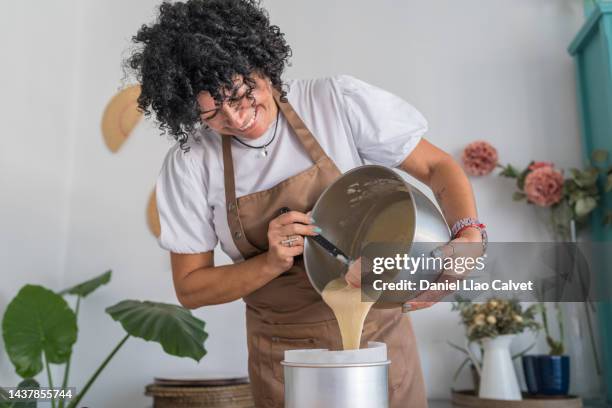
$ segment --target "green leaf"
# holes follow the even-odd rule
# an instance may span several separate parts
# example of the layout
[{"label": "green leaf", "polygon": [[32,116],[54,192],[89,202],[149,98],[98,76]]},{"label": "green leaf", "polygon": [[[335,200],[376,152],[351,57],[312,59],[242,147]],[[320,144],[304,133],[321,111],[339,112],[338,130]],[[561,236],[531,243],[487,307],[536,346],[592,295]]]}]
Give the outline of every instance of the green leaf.
[{"label": "green leaf", "polygon": [[524,355],[528,352],[535,347],[536,343],[534,341],[532,344],[521,351],[517,353],[512,355],[512,358],[513,360]]},{"label": "green leaf", "polygon": [[597,207],[597,201],[592,197],[580,197],[576,202],[574,208],[576,214],[578,218],[583,217],[587,215]]},{"label": "green leaf", "polygon": [[597,181],[598,173],[597,169],[591,167],[582,171],[574,168],[570,170],[572,174],[572,177],[575,183],[580,187],[586,187],[594,185]]},{"label": "green leaf", "polygon": [[114,320],[119,321],[128,334],[149,341],[154,341],[161,344],[165,352],[172,355],[191,358],[198,361],[205,355],[206,351],[203,344],[208,335],[204,330],[205,322],[193,316],[190,311],[179,306],[171,304],[159,303],[147,301],[125,300],[105,310]]},{"label": "green leaf", "polygon": [[[10,396],[6,390],[0,388],[0,408],[37,408],[37,401],[18,402],[10,401]],[[39,389],[40,387],[39,383],[35,379],[31,378],[27,378],[20,382],[17,387],[19,389]]]},{"label": "green leaf", "polygon": [[449,341],[447,341],[447,344],[459,351],[463,353],[464,354],[469,355],[468,351],[464,348],[457,345]]},{"label": "green leaf", "polygon": [[571,168],[570,171],[571,174],[573,179],[575,180],[579,178],[580,176],[580,170],[575,168]]},{"label": "green leaf", "polygon": [[519,192],[514,192],[512,197],[513,201],[520,201],[526,198],[527,197],[525,193]]},{"label": "green leaf", "polygon": [[595,167],[590,167],[588,168],[582,172],[584,179],[584,185],[588,187],[589,186],[594,186],[597,181],[598,176],[599,178],[599,173]]},{"label": "green leaf", "polygon": [[[40,387],[39,383],[35,379],[31,378],[26,378],[18,384],[18,389],[39,389]],[[37,401],[29,401],[27,402],[20,402],[14,404],[14,408],[37,408]]]},{"label": "green leaf", "polygon": [[25,285],[8,305],[3,318],[2,327],[6,351],[15,367],[17,374],[24,378],[33,377],[43,369],[42,356],[43,351],[49,363],[61,364],[67,361],[72,351],[72,347],[77,338],[77,326],[75,314],[63,298],[50,290],[38,285]]},{"label": "green leaf", "polygon": [[77,295],[83,297],[83,298],[87,296],[95,290],[102,285],[106,284],[110,281],[112,272],[113,271],[109,270],[104,273],[94,278],[57,293],[63,295],[68,294]]},{"label": "green leaf", "polygon": [[501,176],[511,178],[516,178],[518,175],[518,170],[515,168],[510,164],[506,165],[508,166],[503,167],[503,170],[498,174]]},{"label": "green leaf", "polygon": [[546,338],[549,348],[549,355],[563,355],[564,353],[564,345],[562,341],[553,339],[551,336],[547,336],[547,338]]},{"label": "green leaf", "polygon": [[38,382],[33,378],[25,378],[19,383],[17,387],[20,388],[40,388],[40,386]]},{"label": "green leaf", "polygon": [[463,368],[464,368],[467,363],[471,361],[469,357],[466,357],[461,364],[457,369],[454,374],[453,377],[453,381],[456,381]]},{"label": "green leaf", "polygon": [[593,167],[589,167],[584,171],[587,175],[588,181],[588,185],[595,185],[599,176],[599,172],[597,168]]},{"label": "green leaf", "polygon": [[526,176],[532,171],[528,168],[535,162],[532,161],[519,175],[517,179],[517,185],[520,191],[524,190],[524,183]]},{"label": "green leaf", "polygon": [[8,392],[0,386],[0,408],[13,408],[14,406],[12,402],[10,402],[10,396]]},{"label": "green leaf", "polygon": [[597,149],[592,152],[591,157],[593,162],[598,163],[605,163],[608,159],[608,151],[603,149]]},{"label": "green leaf", "polygon": [[567,196],[569,204],[572,205],[576,203],[579,200],[589,196],[582,190],[575,190],[568,194]]}]

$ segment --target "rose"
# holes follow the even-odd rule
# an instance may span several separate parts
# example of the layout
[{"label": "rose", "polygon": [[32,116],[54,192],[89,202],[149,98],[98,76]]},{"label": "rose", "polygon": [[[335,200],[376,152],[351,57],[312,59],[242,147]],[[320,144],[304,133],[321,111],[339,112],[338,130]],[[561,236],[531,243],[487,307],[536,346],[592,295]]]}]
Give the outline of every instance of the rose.
[{"label": "rose", "polygon": [[532,171],[539,168],[548,167],[554,167],[554,165],[552,162],[548,162],[543,161],[539,162],[534,162],[527,168]]},{"label": "rose", "polygon": [[498,154],[496,149],[490,144],[484,141],[476,141],[467,145],[464,149],[462,157],[462,160],[466,173],[473,176],[479,176],[486,175],[492,172],[497,165],[498,161]]},{"label": "rose", "polygon": [[[537,167],[526,176],[524,183],[524,191],[529,201],[541,207],[549,207],[561,201],[563,194],[563,175],[551,165],[542,165],[543,162],[539,162]],[[536,165],[535,162],[532,166]]]}]

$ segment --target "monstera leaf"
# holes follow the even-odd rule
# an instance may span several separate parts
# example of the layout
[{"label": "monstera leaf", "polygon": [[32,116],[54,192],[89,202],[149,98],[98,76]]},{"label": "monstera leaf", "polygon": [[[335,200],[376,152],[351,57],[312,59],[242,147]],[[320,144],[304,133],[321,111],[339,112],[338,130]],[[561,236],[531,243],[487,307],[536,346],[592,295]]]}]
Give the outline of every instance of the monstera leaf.
[{"label": "monstera leaf", "polygon": [[190,311],[176,305],[146,301],[126,300],[106,309],[107,313],[115,320],[121,323],[126,332],[132,336],[141,338],[148,341],[154,341],[160,343],[164,351],[171,355],[191,358],[198,361],[207,353],[203,345],[208,335],[204,330],[205,323],[192,315]]},{"label": "monstera leaf", "polygon": [[66,362],[71,354],[72,348],[77,338],[77,331],[76,316],[62,297],[48,289],[37,285],[25,285],[7,307],[2,324],[3,336],[6,350],[19,375],[24,378],[33,377],[43,369],[42,354],[44,353],[48,362],[59,364]]},{"label": "monstera leaf", "polygon": [[[11,400],[8,392],[0,387],[0,408],[37,408],[37,401],[15,402],[15,400]],[[31,378],[27,378],[18,384],[17,389],[36,389],[41,388],[39,384],[35,379]]]},{"label": "monstera leaf", "polygon": [[112,272],[113,271],[109,270],[104,273],[94,278],[77,285],[59,292],[60,295],[71,294],[80,296],[84,298],[95,290],[102,285],[110,282]]}]

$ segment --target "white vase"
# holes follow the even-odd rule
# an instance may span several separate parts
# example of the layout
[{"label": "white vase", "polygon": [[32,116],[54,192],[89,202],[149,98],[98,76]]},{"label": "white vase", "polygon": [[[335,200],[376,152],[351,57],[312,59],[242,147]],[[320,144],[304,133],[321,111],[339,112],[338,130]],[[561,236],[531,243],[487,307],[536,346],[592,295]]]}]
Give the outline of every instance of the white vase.
[{"label": "white vase", "polygon": [[481,377],[479,391],[479,397],[483,398],[503,400],[521,400],[522,398],[510,351],[510,345],[516,335],[503,335],[493,338],[482,340],[483,350],[483,361],[481,369]]}]

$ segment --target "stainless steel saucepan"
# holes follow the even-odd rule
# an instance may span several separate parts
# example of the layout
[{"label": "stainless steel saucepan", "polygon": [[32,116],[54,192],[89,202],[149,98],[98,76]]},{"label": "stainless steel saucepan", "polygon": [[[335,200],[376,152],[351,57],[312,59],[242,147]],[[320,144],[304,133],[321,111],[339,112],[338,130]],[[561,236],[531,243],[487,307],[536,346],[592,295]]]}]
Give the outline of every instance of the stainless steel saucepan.
[{"label": "stainless steel saucepan", "polygon": [[[430,252],[442,243],[448,242],[450,238],[449,228],[442,214],[433,202],[412,184],[408,180],[400,171],[377,165],[367,165],[350,170],[339,178],[323,192],[313,208],[312,216],[326,238],[354,260],[361,256],[364,249],[369,245],[377,245],[377,255],[392,257],[401,252],[415,257]],[[329,281],[343,276],[348,267],[331,256],[319,245],[308,238],[305,243],[304,258],[307,274],[313,286],[320,294]],[[392,292],[386,291],[375,306],[385,308],[399,306],[418,294],[404,291]],[[399,273],[394,276],[385,276],[389,280],[400,280],[404,274]]]}]

